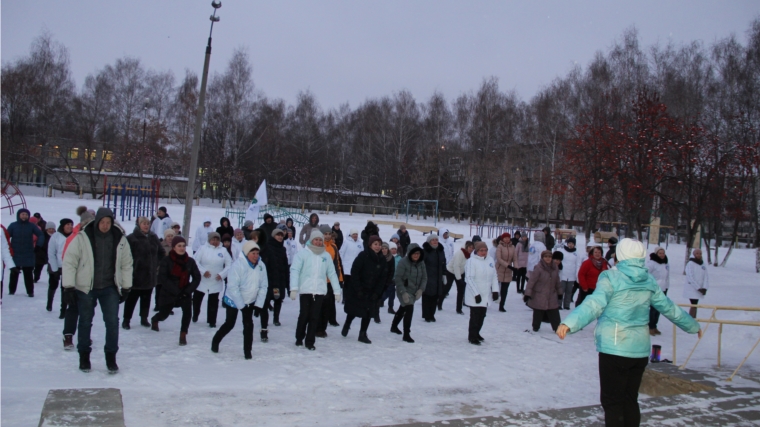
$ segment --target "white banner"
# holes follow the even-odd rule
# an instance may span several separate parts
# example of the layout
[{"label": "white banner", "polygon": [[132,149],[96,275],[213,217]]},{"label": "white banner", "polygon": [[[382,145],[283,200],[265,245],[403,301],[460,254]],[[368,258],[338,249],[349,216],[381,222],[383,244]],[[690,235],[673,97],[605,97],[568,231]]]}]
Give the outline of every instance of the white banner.
[{"label": "white banner", "polygon": [[268,204],[267,192],[266,189],[266,180],[263,180],[258,189],[253,200],[248,208],[246,212],[245,221],[251,221],[255,224],[257,220],[259,215],[260,207]]}]

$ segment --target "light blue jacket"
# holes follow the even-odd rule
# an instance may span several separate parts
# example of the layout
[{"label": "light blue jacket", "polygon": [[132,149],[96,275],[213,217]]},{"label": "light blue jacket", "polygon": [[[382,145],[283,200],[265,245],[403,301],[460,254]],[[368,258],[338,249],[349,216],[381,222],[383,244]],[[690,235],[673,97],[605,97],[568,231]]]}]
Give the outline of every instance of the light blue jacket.
[{"label": "light blue jacket", "polygon": [[615,269],[602,272],[597,283],[595,292],[586,298],[563,322],[574,334],[598,318],[598,322],[595,331],[595,343],[598,352],[632,358],[648,357],[650,353],[649,314],[650,305],[683,330],[689,333],[697,333],[701,326],[687,313],[671,301],[662,291],[646,268],[644,259],[630,259],[617,263]]},{"label": "light blue jacket", "polygon": [[[331,256],[326,252],[316,255],[309,247],[308,243],[305,249],[299,251],[295,256],[291,265],[290,272],[290,291],[295,291],[301,294],[307,294],[326,295],[328,291],[327,284],[327,279],[332,283],[339,283]],[[340,295],[341,291],[340,286],[334,286],[333,290],[336,295]]]},{"label": "light blue jacket", "polygon": [[[261,309],[264,305],[268,288],[268,279],[266,267],[260,259],[254,267],[246,257],[239,257],[232,265],[228,272],[227,279],[227,283],[224,295],[224,302],[234,308],[242,309],[247,305],[253,304]],[[228,300],[232,301],[231,305]]]}]

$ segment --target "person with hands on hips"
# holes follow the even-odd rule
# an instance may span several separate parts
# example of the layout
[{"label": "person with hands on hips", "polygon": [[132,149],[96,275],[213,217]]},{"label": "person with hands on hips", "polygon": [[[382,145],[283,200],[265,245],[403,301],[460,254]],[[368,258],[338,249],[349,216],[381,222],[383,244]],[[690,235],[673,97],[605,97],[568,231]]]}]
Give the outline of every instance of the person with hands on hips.
[{"label": "person with hands on hips", "polygon": [[640,412],[637,400],[639,388],[650,350],[649,311],[651,306],[684,331],[702,336],[699,324],[682,309],[674,304],[663,292],[652,275],[648,273],[645,263],[646,250],[641,242],[625,238],[617,245],[616,252],[617,261],[615,269],[603,271],[599,276],[595,292],[587,297],[582,305],[576,307],[557,329],[557,334],[561,340],[569,333],[576,333],[598,318],[595,334],[596,349],[599,353],[600,399],[605,412],[605,425],[640,425]]},{"label": "person with hands on hips", "polygon": [[219,346],[224,337],[234,328],[239,310],[242,314],[243,322],[243,347],[245,359],[252,359],[253,329],[254,331],[253,316],[261,314],[266,300],[269,285],[266,266],[260,259],[260,249],[256,242],[248,241],[243,245],[242,257],[236,260],[231,267],[227,276],[227,284],[223,299],[223,305],[226,310],[226,319],[224,323],[213,337],[211,350],[216,354],[219,350]]},{"label": "person with hands on hips", "polygon": [[493,259],[488,256],[488,246],[483,242],[476,242],[474,246],[474,252],[467,261],[465,265],[464,278],[466,283],[465,298],[465,303],[470,309],[470,315],[468,339],[471,344],[479,346],[484,339],[480,334],[487,310],[489,295],[493,301],[497,301],[499,297],[499,284]]}]

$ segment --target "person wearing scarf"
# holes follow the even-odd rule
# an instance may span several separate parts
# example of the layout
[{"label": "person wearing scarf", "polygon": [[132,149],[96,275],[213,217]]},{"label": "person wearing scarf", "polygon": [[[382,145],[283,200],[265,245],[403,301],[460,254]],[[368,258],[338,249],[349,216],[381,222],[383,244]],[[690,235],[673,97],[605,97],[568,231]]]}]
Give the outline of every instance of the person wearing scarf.
[{"label": "person wearing scarf", "polygon": [[[324,235],[316,228],[310,231],[309,239],[305,243],[305,249],[298,252],[295,256],[290,268],[290,296],[291,300],[299,299],[300,309],[296,331],[296,346],[304,346],[304,340],[306,348],[313,351],[317,326],[321,316],[321,306],[325,296],[328,292],[327,281],[334,283],[340,283],[331,256],[325,251],[324,242]],[[336,302],[340,302],[342,290],[338,286],[333,289]]]},{"label": "person wearing scarf", "polygon": [[468,240],[460,250],[455,252],[453,258],[447,265],[447,270],[453,274],[457,289],[456,312],[457,314],[464,315],[462,310],[466,284],[464,274],[465,265],[474,249],[474,243]]},{"label": "person wearing scarf", "polygon": [[558,265],[554,263],[552,251],[544,250],[540,255],[541,259],[535,267],[526,287],[523,299],[528,306],[533,310],[533,315],[532,328],[534,332],[538,332],[545,314],[547,316],[551,324],[553,330],[556,331],[561,321],[559,313],[559,299],[562,295],[562,289],[559,278],[559,269]]},{"label": "person wearing scarf", "polygon": [[192,295],[199,284],[202,277],[194,259],[187,254],[186,240],[180,236],[175,236],[172,240],[172,249],[166,257],[160,262],[157,282],[162,286],[159,298],[159,312],[151,318],[151,330],[159,332],[159,322],[167,319],[174,307],[180,307],[182,311],[181,327],[179,345],[183,346],[187,344],[186,337],[192,317]]},{"label": "person wearing scarf", "polygon": [[580,289],[575,305],[578,307],[588,295],[593,294],[600,274],[609,268],[609,265],[603,257],[602,247],[597,246],[593,246],[589,251],[588,259],[583,262],[578,272],[578,278]]},{"label": "person wearing scarf", "polygon": [[362,318],[358,341],[367,344],[372,344],[367,335],[367,329],[373,317],[386,286],[387,262],[381,253],[382,247],[382,240],[376,235],[370,235],[367,239],[367,248],[358,255],[352,266],[350,283],[345,283],[345,301],[344,310],[347,315],[341,334],[346,337],[354,318]]},{"label": "person wearing scarf", "polygon": [[604,410],[605,426],[638,426],[640,422],[640,409],[638,403],[638,393],[650,352],[651,339],[647,329],[650,306],[654,308],[685,332],[702,336],[699,324],[665,295],[645,266],[646,251],[643,243],[626,238],[617,245],[616,252],[617,262],[615,268],[601,273],[595,287],[596,291],[566,317],[557,330],[558,338],[563,339],[569,334],[574,334],[596,320],[594,335],[598,357],[601,404]]},{"label": "person wearing scarf", "polygon": [[[73,228],[73,220],[65,218],[60,221],[58,229],[51,237],[48,246],[49,287],[48,290],[47,311],[52,311],[52,305],[55,294],[58,287],[62,272],[63,258],[63,248],[68,237],[72,234]],[[61,297],[61,305],[59,319],[65,318],[66,305],[64,299]]]},{"label": "person wearing scarf", "polygon": [[[685,267],[685,271],[686,279],[683,291],[683,297],[688,298],[692,305],[697,305],[700,299],[705,296],[709,285],[709,281],[708,272],[702,258],[703,254],[701,249],[694,249],[690,258]],[[697,315],[697,307],[691,307],[689,313],[694,319]]]},{"label": "person wearing scarf", "polygon": [[[646,263],[647,271],[653,276],[661,290],[666,296],[668,291],[670,282],[669,279],[669,268],[668,259],[664,249],[658,246],[650,255]],[[654,307],[650,307],[649,327],[651,336],[661,335],[661,332],[657,329],[657,325],[660,315],[660,314]]]},{"label": "person wearing scarf", "polygon": [[340,326],[337,320],[337,312],[334,293],[334,287],[341,287],[341,283],[344,283],[344,279],[340,254],[334,239],[335,234],[328,225],[323,224],[319,226],[319,231],[323,233],[323,240],[326,253],[330,256],[340,282],[336,284],[329,281],[327,282],[328,290],[322,304],[320,321],[317,328],[316,337],[327,338],[327,333],[326,331],[328,324],[334,327]]}]

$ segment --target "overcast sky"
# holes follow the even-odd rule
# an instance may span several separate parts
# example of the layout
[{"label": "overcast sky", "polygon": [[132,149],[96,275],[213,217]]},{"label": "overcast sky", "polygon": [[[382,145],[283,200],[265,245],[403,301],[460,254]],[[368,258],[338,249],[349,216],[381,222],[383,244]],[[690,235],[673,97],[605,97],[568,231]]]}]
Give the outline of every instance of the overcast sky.
[{"label": "overcast sky", "polygon": [[[699,40],[708,44],[733,33],[743,42],[751,21],[760,15],[760,1],[641,1],[375,1],[284,1],[224,0],[214,29],[211,73],[223,71],[235,48],[246,47],[252,63],[256,88],[268,96],[282,98],[292,104],[300,91],[311,90],[324,108],[333,108],[347,101],[353,108],[368,98],[385,96],[406,88],[419,100],[425,100],[435,91],[440,91],[450,100],[464,92],[475,91],[485,76],[497,76],[504,91],[513,89],[526,100],[555,78],[566,74],[574,62],[586,66],[597,50],[605,50],[628,28],[636,26],[643,46]],[[4,64],[28,53],[32,40],[46,30],[69,49],[74,80],[79,88],[87,75],[124,56],[138,57],[146,68],[173,71],[179,83],[186,68],[201,74],[211,11],[210,0],[130,0],[126,1],[78,0],[2,0],[1,55]]]}]

